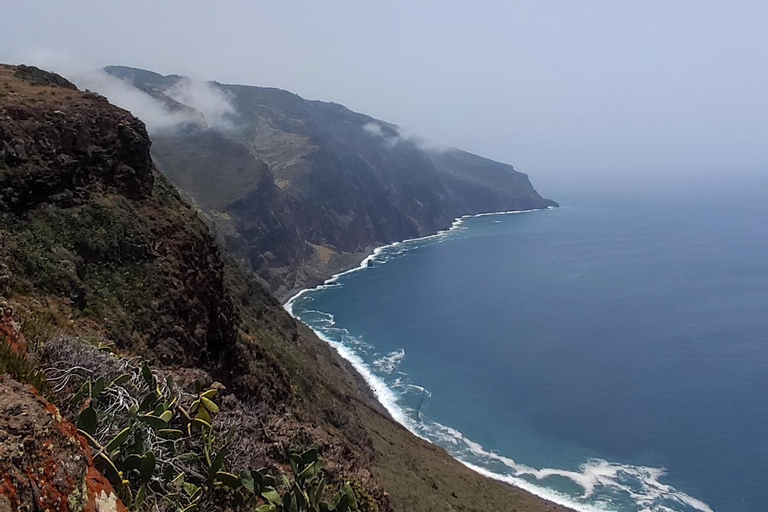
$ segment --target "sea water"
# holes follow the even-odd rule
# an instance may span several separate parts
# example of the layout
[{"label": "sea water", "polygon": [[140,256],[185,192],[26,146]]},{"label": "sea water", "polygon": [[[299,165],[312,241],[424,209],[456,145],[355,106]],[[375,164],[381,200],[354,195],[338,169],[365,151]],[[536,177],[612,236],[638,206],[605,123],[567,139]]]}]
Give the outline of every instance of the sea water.
[{"label": "sea water", "polygon": [[744,187],[730,191],[716,186],[702,193],[614,196],[608,193],[565,197],[561,209],[460,218],[448,232],[382,247],[356,269],[291,299],[285,306],[356,365],[393,416],[415,433],[441,446],[471,468],[579,510],[756,512],[768,510],[768,228],[763,187]]}]

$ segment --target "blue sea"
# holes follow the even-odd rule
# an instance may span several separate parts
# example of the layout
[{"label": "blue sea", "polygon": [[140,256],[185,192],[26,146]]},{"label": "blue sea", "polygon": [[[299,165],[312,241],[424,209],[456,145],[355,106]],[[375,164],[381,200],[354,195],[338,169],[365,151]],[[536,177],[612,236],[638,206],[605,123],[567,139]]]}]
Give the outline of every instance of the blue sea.
[{"label": "blue sea", "polygon": [[391,415],[415,433],[443,447],[456,458],[480,472],[582,511],[677,511],[760,512],[768,508],[768,187],[744,181],[713,180],[710,184],[642,190],[631,193],[562,191],[560,209],[459,218],[448,232],[380,248],[364,264],[290,300],[285,306],[359,368]]}]

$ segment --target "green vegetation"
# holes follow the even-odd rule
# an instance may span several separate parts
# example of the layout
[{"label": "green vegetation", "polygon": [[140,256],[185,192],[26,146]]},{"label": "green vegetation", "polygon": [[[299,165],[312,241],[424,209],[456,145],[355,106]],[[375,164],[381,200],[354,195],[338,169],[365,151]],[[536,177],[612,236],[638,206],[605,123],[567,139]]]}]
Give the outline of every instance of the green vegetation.
[{"label": "green vegetation", "polygon": [[[293,478],[270,476],[266,470],[243,470],[236,474],[226,470],[228,448],[237,432],[233,425],[224,436],[219,434],[213,423],[220,406],[215,402],[217,388],[203,389],[197,381],[194,396],[174,384],[172,377],[164,378],[146,364],[111,379],[102,377],[85,379],[69,401],[69,407],[78,411],[77,428],[93,447],[97,466],[115,487],[121,499],[132,511],[155,510],[182,512],[192,512],[213,499],[264,512],[324,512],[373,511],[363,488],[356,481],[344,483],[328,502],[324,500],[326,492],[322,461],[317,446],[288,456]],[[78,373],[64,371],[52,377],[59,390],[70,389],[79,381]],[[366,508],[358,508],[358,495],[366,504]]]},{"label": "green vegetation", "polygon": [[[152,283],[151,275],[137,283],[135,279],[121,277],[147,274],[150,268],[146,263],[149,245],[145,227],[139,218],[116,199],[117,204],[106,204],[94,199],[77,208],[50,207],[38,209],[32,216],[23,218],[6,214],[2,221],[15,236],[17,247],[17,269],[32,282],[27,284],[43,292],[77,297],[88,292],[92,303],[87,305],[97,316],[106,308],[115,306],[115,301],[130,306],[149,300],[152,290],[144,283]],[[25,288],[22,283],[17,283],[17,288]],[[81,298],[80,306],[86,307]]]},{"label": "green vegetation", "polygon": [[13,351],[4,334],[0,334],[0,375],[4,374],[8,374],[18,381],[32,386],[44,396],[50,397],[50,388],[45,377],[44,373],[39,370],[35,364],[30,361],[27,357],[20,355]]},{"label": "green vegetation", "polygon": [[60,208],[51,206],[37,210],[27,217],[17,217],[6,213],[0,222],[14,237],[16,248],[14,256],[15,278],[10,286],[16,294],[25,294],[33,290],[47,294],[68,297],[83,316],[102,321],[106,319],[120,332],[127,333],[146,331],[152,327],[149,312],[153,299],[159,295],[159,281],[149,252],[148,227],[118,198],[106,198],[102,200],[93,199],[76,208]]}]

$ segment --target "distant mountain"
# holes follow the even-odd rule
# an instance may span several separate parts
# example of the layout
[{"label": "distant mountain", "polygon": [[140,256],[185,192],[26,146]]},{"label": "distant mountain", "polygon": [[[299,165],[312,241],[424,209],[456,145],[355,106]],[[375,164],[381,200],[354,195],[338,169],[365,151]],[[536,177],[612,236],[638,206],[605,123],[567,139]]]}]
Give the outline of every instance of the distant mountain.
[{"label": "distant mountain", "polygon": [[218,235],[236,257],[263,278],[280,297],[293,289],[315,283],[360,260],[372,247],[398,240],[426,235],[447,227],[456,216],[492,211],[533,209],[557,205],[537,193],[526,176],[512,167],[454,148],[431,148],[416,139],[403,136],[397,126],[352,111],[339,104],[307,100],[281,89],[210,83],[230,105],[215,123],[196,107],[196,97],[178,92],[186,79],[177,75],[164,76],[140,69],[112,66],[104,70],[161,101],[170,111],[188,113],[187,123],[153,134],[152,154],[162,171],[209,216]]}]

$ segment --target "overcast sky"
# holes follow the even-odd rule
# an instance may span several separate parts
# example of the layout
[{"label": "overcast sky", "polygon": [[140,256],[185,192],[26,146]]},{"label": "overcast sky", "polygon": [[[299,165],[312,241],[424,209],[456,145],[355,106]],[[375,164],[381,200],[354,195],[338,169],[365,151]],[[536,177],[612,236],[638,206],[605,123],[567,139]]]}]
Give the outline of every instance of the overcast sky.
[{"label": "overcast sky", "polygon": [[617,179],[643,172],[688,174],[768,169],[768,1],[538,1],[326,1],[248,0],[227,2],[151,1],[110,2],[2,0],[0,23],[0,61],[32,63],[64,71],[68,63],[92,66],[119,64],[225,82],[282,87],[308,98],[338,102],[432,139],[510,163],[533,177],[540,187],[590,176]]}]

